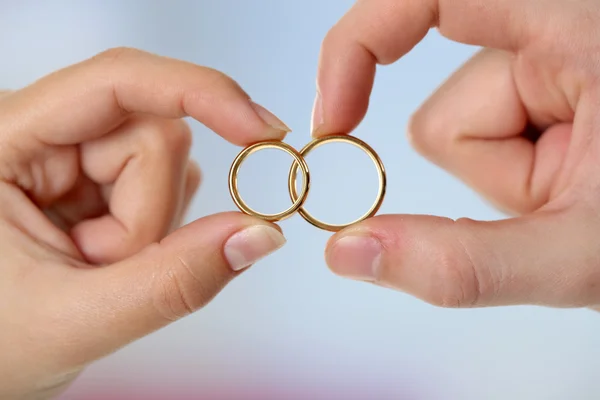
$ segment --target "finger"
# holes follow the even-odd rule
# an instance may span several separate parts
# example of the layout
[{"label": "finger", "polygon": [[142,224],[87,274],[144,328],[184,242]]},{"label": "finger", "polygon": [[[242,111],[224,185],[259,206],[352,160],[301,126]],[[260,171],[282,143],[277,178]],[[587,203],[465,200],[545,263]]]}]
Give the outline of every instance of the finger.
[{"label": "finger", "polygon": [[68,234],[74,226],[83,220],[92,218],[96,218],[108,212],[106,200],[100,187],[86,175],[80,174],[72,188],[65,194],[51,204],[51,206],[43,209],[45,215],[51,219],[56,227],[58,227]]},{"label": "finger", "polygon": [[513,74],[514,67],[512,54],[502,51],[486,49],[476,55],[440,87],[413,116],[409,128],[409,137],[414,147],[428,159],[461,179],[500,208],[513,213],[525,213],[535,210],[548,201],[552,189],[553,179],[564,160],[572,129],[572,124],[556,125],[549,129],[535,142],[524,136],[529,127],[529,121],[536,121],[538,127],[545,129],[552,121],[573,120],[573,111],[565,99],[546,93],[541,97],[535,107],[530,107],[522,103]]},{"label": "finger", "polygon": [[198,164],[192,160],[188,164],[186,179],[183,196],[183,203],[180,208],[179,217],[176,221],[176,225],[173,226],[172,229],[178,228],[184,221],[192,201],[197,192],[202,180],[202,173],[200,168]]},{"label": "finger", "polygon": [[285,241],[277,226],[237,213],[227,213],[207,217],[196,221],[178,230],[159,243],[150,246],[138,254],[109,268],[74,270],[68,279],[61,275],[61,290],[46,310],[61,327],[63,348],[57,349],[59,361],[69,366],[83,364],[103,356],[130,342],[154,331],[203,307],[240,271],[281,247]]},{"label": "finger", "polygon": [[481,0],[410,0],[406,1],[388,0],[359,0],[343,18],[330,30],[323,41],[317,77],[318,92],[313,115],[313,136],[319,136],[331,133],[352,131],[363,118],[367,109],[377,64],[390,64],[408,52],[426,35],[430,28],[435,26],[448,38],[465,43],[513,51],[523,47],[534,37],[540,40],[541,25],[548,20],[547,15],[553,12],[552,2],[545,2],[542,8],[539,2],[516,0],[496,0],[486,1],[484,6]]},{"label": "finger", "polygon": [[580,220],[593,220],[591,212],[571,209],[567,211],[550,211],[526,217],[494,222],[479,222],[463,219],[457,221],[429,216],[380,216],[336,234],[329,242],[326,255],[329,266],[336,273],[346,277],[367,281],[406,292],[437,306],[450,307],[462,307],[534,304],[561,307],[576,307],[599,304],[600,294],[595,288],[599,280],[595,255],[600,249],[592,239],[597,226],[591,223],[582,227]]},{"label": "finger", "polygon": [[[52,207],[44,211],[54,224],[68,233],[72,233],[72,229],[83,220],[97,218],[109,212],[106,199],[108,190],[100,187],[86,175],[82,174],[71,191],[53,203]],[[191,202],[201,182],[201,171],[199,166],[191,159],[187,164],[185,175],[185,182],[178,197],[181,201],[169,232],[180,227]],[[176,133],[170,140],[188,140],[183,137],[178,138]],[[103,167],[107,168],[110,163],[105,163],[107,159],[103,158]],[[180,120],[185,132],[186,123]],[[95,147],[88,144],[86,148]]]},{"label": "finger", "polygon": [[110,194],[106,194],[109,212],[100,216],[80,221],[71,231],[72,238],[89,262],[95,264],[112,263],[136,253],[145,246],[166,236],[179,216],[186,184],[191,134],[189,127],[183,120],[140,116],[131,119],[111,134],[80,145],[82,171],[98,185],[110,187]]},{"label": "finger", "polygon": [[0,111],[0,131],[7,132],[13,139],[23,141],[23,135],[34,138],[46,144],[65,145],[79,143],[99,137],[125,121],[129,115],[138,113],[167,118],[193,117],[234,144],[241,145],[265,139],[282,139],[289,128],[267,110],[251,101],[246,93],[232,79],[217,71],[189,63],[157,56],[137,50],[120,48],[107,51],[91,59],[51,74],[28,87],[13,94],[10,101]]}]

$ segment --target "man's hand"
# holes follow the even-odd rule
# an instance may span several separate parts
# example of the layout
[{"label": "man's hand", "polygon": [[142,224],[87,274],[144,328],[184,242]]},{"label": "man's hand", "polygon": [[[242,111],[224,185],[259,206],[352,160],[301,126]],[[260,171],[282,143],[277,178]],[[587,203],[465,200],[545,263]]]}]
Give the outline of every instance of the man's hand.
[{"label": "man's hand", "polygon": [[200,182],[200,169],[188,158],[192,134],[181,118],[190,115],[234,144],[245,145],[261,140],[282,139],[289,128],[262,107],[252,102],[237,84],[218,71],[129,49],[115,49],[53,74],[24,89],[0,96],[0,325],[0,399],[43,399],[61,391],[88,363],[204,306],[241,270],[283,245],[285,241],[277,226],[237,213],[209,216],[177,229]]},{"label": "man's hand", "polygon": [[327,248],[327,261],[334,272],[407,292],[436,305],[450,307],[536,304],[560,307],[594,306],[600,304],[600,116],[599,2],[588,0],[569,1],[555,0],[360,0],[328,34],[323,44],[318,74],[318,92],[313,118],[314,136],[352,131],[365,115],[377,64],[391,64],[407,53],[435,26],[448,39],[485,47],[434,94],[413,116],[409,129],[410,140],[421,154],[466,182],[499,207],[517,216],[503,221],[485,222],[410,215],[390,215],[373,218],[334,235]]}]

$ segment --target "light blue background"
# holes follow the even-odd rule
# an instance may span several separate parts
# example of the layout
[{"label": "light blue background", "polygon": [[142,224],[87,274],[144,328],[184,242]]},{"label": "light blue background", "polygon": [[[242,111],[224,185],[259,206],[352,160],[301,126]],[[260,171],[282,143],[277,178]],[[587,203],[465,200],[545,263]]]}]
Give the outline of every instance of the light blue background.
[{"label": "light blue background", "polygon": [[[329,233],[317,230],[297,216],[281,223],[289,242],[284,249],[253,267],[234,282],[204,310],[142,340],[91,367],[78,382],[73,393],[91,392],[107,386],[165,388],[182,386],[196,393],[221,387],[241,385],[315,389],[331,398],[394,398],[455,399],[599,399],[600,317],[592,312],[522,307],[474,310],[440,310],[406,295],[336,277],[324,266],[323,251]],[[217,0],[161,2],[97,1],[0,1],[0,86],[16,89],[56,69],[84,59],[112,46],[130,46],[220,69],[237,80],[257,102],[272,110],[294,130],[285,141],[299,148],[308,141],[319,46],[324,35],[352,4],[350,0]],[[414,51],[393,66],[380,68],[368,116],[355,133],[378,151],[388,171],[388,194],[380,213],[418,213],[492,220],[502,217],[459,182],[415,154],[404,137],[408,117],[430,93],[477,49],[452,43],[433,32]],[[314,183],[307,207],[321,218],[340,223],[357,216],[371,203],[376,189],[375,172],[367,157],[354,150],[334,145],[320,149],[308,158]],[[227,170],[239,150],[199,124],[192,122],[195,138],[193,154],[204,170],[204,184],[192,207],[190,218],[235,209],[227,189]],[[282,153],[268,152],[255,155],[243,168],[241,189],[250,204],[270,213],[288,204],[285,182],[290,160]]]}]

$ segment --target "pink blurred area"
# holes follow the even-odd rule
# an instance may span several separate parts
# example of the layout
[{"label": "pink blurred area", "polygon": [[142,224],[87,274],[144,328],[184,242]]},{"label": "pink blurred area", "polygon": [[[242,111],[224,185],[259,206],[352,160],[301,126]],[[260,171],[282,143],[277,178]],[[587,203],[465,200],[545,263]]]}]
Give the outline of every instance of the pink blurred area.
[{"label": "pink blurred area", "polygon": [[130,400],[134,399],[155,400],[228,400],[233,399],[256,400],[309,400],[327,399],[364,400],[371,399],[383,400],[388,399],[411,400],[432,400],[431,396],[418,395],[408,389],[396,390],[392,389],[365,387],[361,388],[354,385],[322,387],[323,388],[297,386],[280,387],[276,384],[264,387],[239,385],[234,381],[229,386],[223,385],[201,389],[180,387],[176,388],[167,388],[166,385],[154,388],[150,384],[140,388],[130,387],[117,387],[98,389],[82,386],[76,386],[60,397],[60,400]]},{"label": "pink blurred area", "polygon": [[342,361],[337,368],[325,368],[316,364],[311,367],[294,366],[290,360],[273,369],[254,367],[247,359],[243,366],[236,363],[227,369],[215,365],[211,367],[206,366],[199,368],[181,364],[175,365],[164,359],[162,373],[139,368],[135,370],[122,366],[112,367],[110,371],[103,370],[103,365],[93,366],[86,370],[62,396],[59,400],[130,400],[134,399],[155,400],[228,400],[232,399],[249,400],[330,400],[338,399],[353,400],[448,400],[451,391],[444,391],[450,387],[448,377],[435,370],[413,362],[385,370],[369,363],[358,362],[352,367]]},{"label": "pink blurred area", "polygon": [[389,399],[418,400],[424,398],[413,396],[409,394],[375,393],[332,391],[325,390],[317,392],[300,389],[280,390],[253,390],[249,389],[209,390],[202,392],[179,390],[150,391],[146,388],[139,390],[132,389],[122,390],[109,390],[86,394],[74,392],[59,398],[63,400],[130,400],[134,399],[155,400],[228,400],[233,399],[256,400],[280,400],[284,399],[293,400],[326,399],[363,400],[372,399]]}]

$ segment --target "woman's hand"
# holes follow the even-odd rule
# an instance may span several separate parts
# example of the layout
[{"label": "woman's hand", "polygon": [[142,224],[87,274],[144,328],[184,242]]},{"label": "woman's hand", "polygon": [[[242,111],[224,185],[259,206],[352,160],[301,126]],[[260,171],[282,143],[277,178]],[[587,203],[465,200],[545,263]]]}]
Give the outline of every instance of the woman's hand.
[{"label": "woman's hand", "polygon": [[233,144],[244,145],[264,139],[282,139],[289,129],[268,111],[252,102],[237,84],[218,71],[129,49],[115,49],[55,73],[17,92],[0,94],[0,359],[0,399],[46,398],[61,391],[85,365],[207,304],[239,271],[283,245],[285,241],[277,226],[237,213],[213,215],[176,229],[201,180],[200,169],[189,158],[191,132],[181,117],[192,116]]},{"label": "woman's hand", "polygon": [[336,234],[328,244],[327,259],[332,270],[338,274],[405,291],[438,306],[457,307],[533,304],[561,307],[594,306],[600,304],[600,180],[600,3],[592,0],[561,1],[511,0],[360,0],[328,34],[323,44],[318,76],[318,93],[314,115],[314,136],[353,130],[366,113],[377,64],[391,64],[407,53],[434,27],[451,40],[485,47],[452,77],[416,112],[409,126],[410,140],[420,153],[458,177],[502,209],[518,217],[496,222],[478,222],[467,219],[453,220],[428,216],[394,215],[376,217]]}]

